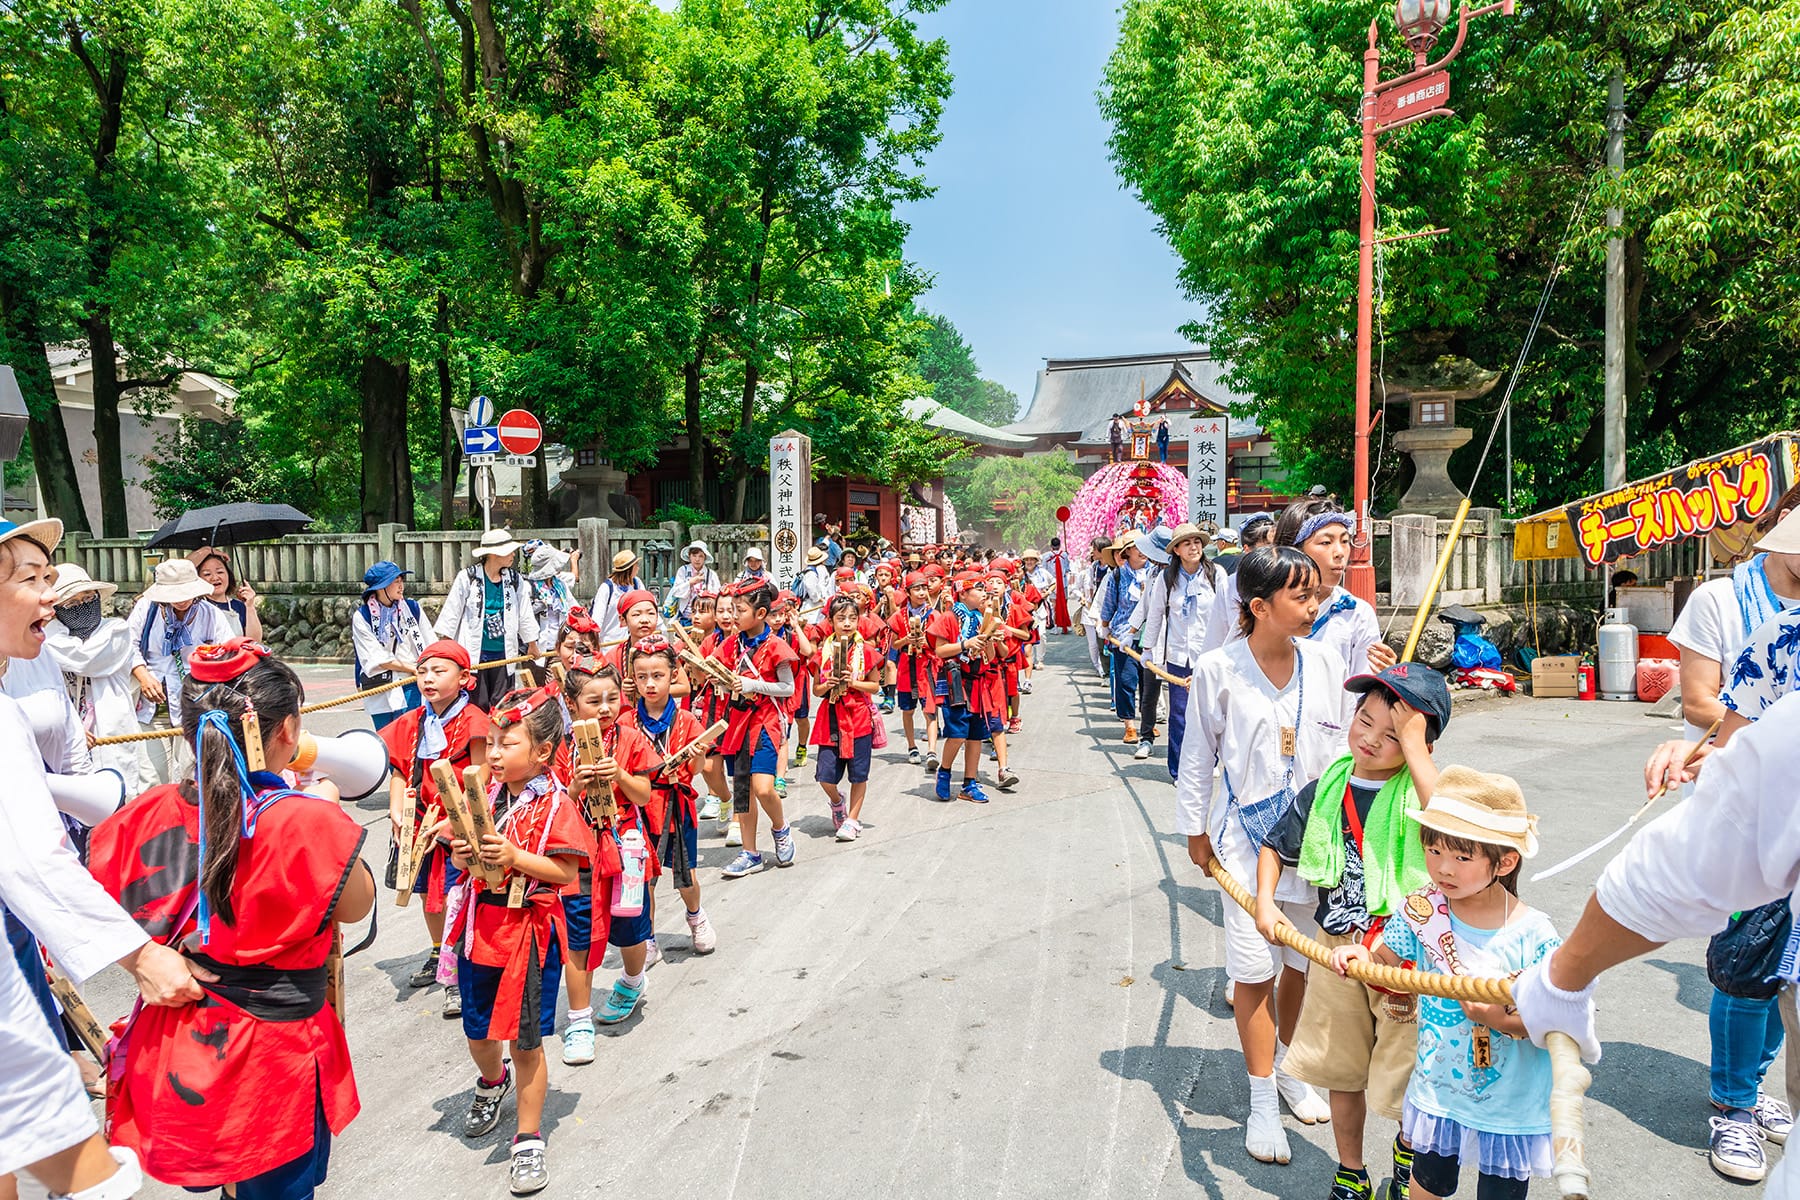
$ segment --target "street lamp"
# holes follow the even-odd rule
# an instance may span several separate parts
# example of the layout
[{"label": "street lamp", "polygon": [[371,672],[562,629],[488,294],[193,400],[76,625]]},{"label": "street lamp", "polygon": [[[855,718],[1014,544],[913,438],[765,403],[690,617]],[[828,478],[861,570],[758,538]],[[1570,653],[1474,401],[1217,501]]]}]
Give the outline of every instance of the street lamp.
[{"label": "street lamp", "polygon": [[1373,249],[1376,244],[1447,232],[1442,228],[1376,239],[1374,233],[1377,135],[1433,117],[1450,115],[1448,65],[1461,52],[1471,19],[1496,11],[1511,16],[1515,0],[1502,0],[1472,10],[1464,3],[1451,49],[1433,64],[1427,58],[1447,22],[1451,0],[1396,0],[1395,15],[1400,29],[1414,55],[1414,70],[1384,82],[1379,80],[1378,23],[1371,21],[1364,59],[1364,81],[1361,116],[1362,138],[1356,378],[1354,505],[1358,524],[1345,584],[1353,594],[1373,605],[1375,598],[1375,575],[1372,561],[1369,483],[1369,440],[1373,427],[1371,416]]}]

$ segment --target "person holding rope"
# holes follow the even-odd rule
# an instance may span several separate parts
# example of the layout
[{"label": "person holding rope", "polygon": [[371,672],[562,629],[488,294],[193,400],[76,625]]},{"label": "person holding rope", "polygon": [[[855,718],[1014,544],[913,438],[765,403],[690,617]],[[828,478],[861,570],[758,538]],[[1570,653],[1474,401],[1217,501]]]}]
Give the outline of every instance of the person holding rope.
[{"label": "person holding rope", "polygon": [[289,789],[280,775],[299,747],[303,690],[297,675],[258,643],[240,638],[193,651],[183,701],[183,735],[196,753],[196,780],[157,787],[134,800],[95,830],[91,866],[96,878],[115,897],[138,904],[132,916],[203,968],[208,1001],[188,1008],[146,1010],[125,1020],[108,1100],[112,1137],[141,1156],[146,1171],[158,1180],[190,1188],[229,1186],[239,1200],[307,1200],[325,1179],[332,1141],[358,1113],[359,1103],[343,1027],[327,1001],[336,925],[367,916],[375,898],[374,879],[359,855],[366,832],[336,804]]},{"label": "person holding rope", "polygon": [[[1216,589],[1224,583],[1222,573],[1204,554],[1208,539],[1198,526],[1186,522],[1173,530],[1168,547],[1168,559],[1161,571],[1153,573],[1147,585],[1142,635],[1145,663],[1163,668],[1182,681],[1191,676],[1193,647],[1202,642]],[[1185,737],[1188,687],[1173,683],[1169,684],[1169,735],[1168,768],[1171,780],[1178,777],[1182,745]],[[1156,677],[1155,671],[1144,671],[1145,709],[1155,709],[1151,683]],[[1149,743],[1140,741],[1136,759],[1150,758]]]},{"label": "person holding rope", "polygon": [[[1194,668],[1187,718],[1190,753],[1185,746],[1176,787],[1177,831],[1187,837],[1190,859],[1204,870],[1217,860],[1239,880],[1255,879],[1260,848],[1291,807],[1297,791],[1317,779],[1339,757],[1345,738],[1345,666],[1334,649],[1305,637],[1318,613],[1319,570],[1310,557],[1291,546],[1260,550],[1246,557],[1237,577],[1243,638],[1201,656]],[[1249,1080],[1250,1108],[1245,1128],[1246,1152],[1261,1162],[1288,1163],[1291,1149],[1278,1112],[1284,1098],[1297,1119],[1308,1125],[1329,1119],[1330,1109],[1308,1084],[1280,1070],[1299,1022],[1306,986],[1307,959],[1296,950],[1265,941],[1250,913],[1231,903],[1224,904],[1225,974],[1235,985],[1234,1014]],[[1316,893],[1294,871],[1283,868],[1271,892],[1290,925],[1311,934]]]},{"label": "person holding rope", "polygon": [[[1144,536],[1126,530],[1109,547],[1113,568],[1102,587],[1098,604],[1098,636],[1103,642],[1117,638],[1124,645],[1135,640],[1127,626],[1142,597],[1144,579],[1149,561],[1145,546],[1162,551]],[[1140,685],[1138,661],[1130,655],[1113,654],[1111,658],[1113,707],[1116,715],[1123,722],[1123,742],[1136,745],[1140,738],[1138,703]],[[1153,713],[1146,713],[1143,720],[1146,731],[1154,741]]]},{"label": "person holding rope", "polygon": [[[477,563],[457,573],[434,627],[437,637],[456,641],[466,649],[473,664],[491,663],[525,654],[538,657],[540,632],[529,587],[513,564],[520,545],[505,528],[488,530],[472,553]],[[472,699],[476,707],[488,712],[499,697],[513,687],[514,667],[476,669],[476,685]]]},{"label": "person holding rope", "polygon": [[[350,614],[356,688],[360,691],[414,674],[426,642],[426,624],[418,602],[405,596],[405,578],[413,573],[385,559],[372,565],[364,574],[362,603]],[[366,696],[362,703],[376,732],[421,703],[417,683]]]}]

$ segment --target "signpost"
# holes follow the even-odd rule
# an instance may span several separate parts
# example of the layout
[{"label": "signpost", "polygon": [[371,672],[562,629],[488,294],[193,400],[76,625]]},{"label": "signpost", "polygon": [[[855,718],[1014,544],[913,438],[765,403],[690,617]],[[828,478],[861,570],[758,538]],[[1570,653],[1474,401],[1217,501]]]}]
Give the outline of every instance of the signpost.
[{"label": "signpost", "polygon": [[1197,524],[1210,519],[1221,529],[1227,525],[1226,484],[1229,431],[1229,417],[1220,415],[1215,417],[1195,417],[1190,428],[1187,465],[1188,485],[1188,521]]},{"label": "signpost", "polygon": [[484,395],[478,395],[471,401],[468,411],[468,423],[472,426],[487,426],[493,424],[494,414],[494,403]]},{"label": "signpost", "polygon": [[535,454],[542,442],[542,426],[537,417],[527,410],[517,409],[504,414],[498,422],[497,431],[499,442],[509,454],[516,456],[527,456]]},{"label": "signpost", "polygon": [[770,440],[770,525],[771,543],[770,574],[777,587],[790,586],[802,571],[812,520],[812,503],[810,469],[810,439],[797,431],[787,430]]},{"label": "signpost", "polygon": [[491,456],[497,453],[501,446],[501,441],[497,428],[490,425],[477,425],[472,423],[464,429],[462,443],[464,455],[472,458],[476,456]]}]

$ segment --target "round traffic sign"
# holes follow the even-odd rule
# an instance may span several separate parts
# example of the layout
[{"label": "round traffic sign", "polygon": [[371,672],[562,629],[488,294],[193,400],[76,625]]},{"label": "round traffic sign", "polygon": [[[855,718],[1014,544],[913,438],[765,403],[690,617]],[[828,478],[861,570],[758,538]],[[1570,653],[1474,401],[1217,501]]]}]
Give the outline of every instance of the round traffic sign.
[{"label": "round traffic sign", "polygon": [[512,455],[527,455],[535,453],[542,443],[542,426],[538,419],[528,410],[513,410],[503,415],[498,422],[498,435],[502,445]]},{"label": "round traffic sign", "polygon": [[1059,522],[1067,522],[1071,515],[1071,511],[1069,507],[1065,505],[1059,507],[1056,511],[1056,517]]},{"label": "round traffic sign", "polygon": [[493,424],[494,406],[492,400],[484,395],[477,395],[471,402],[468,409],[468,421],[471,426],[485,426]]}]

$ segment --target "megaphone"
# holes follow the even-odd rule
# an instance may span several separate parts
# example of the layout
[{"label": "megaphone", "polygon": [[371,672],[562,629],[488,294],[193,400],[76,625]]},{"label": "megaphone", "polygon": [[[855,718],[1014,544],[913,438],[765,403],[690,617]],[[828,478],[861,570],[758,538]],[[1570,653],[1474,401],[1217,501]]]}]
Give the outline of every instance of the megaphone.
[{"label": "megaphone", "polygon": [[329,779],[337,785],[344,801],[357,801],[370,796],[386,782],[390,768],[387,746],[373,730],[359,729],[334,737],[319,737],[302,731],[290,769],[298,775],[311,772]]},{"label": "megaphone", "polygon": [[46,779],[54,804],[59,811],[90,827],[96,826],[119,810],[127,798],[124,778],[116,769],[102,768],[85,775],[47,774]]}]

